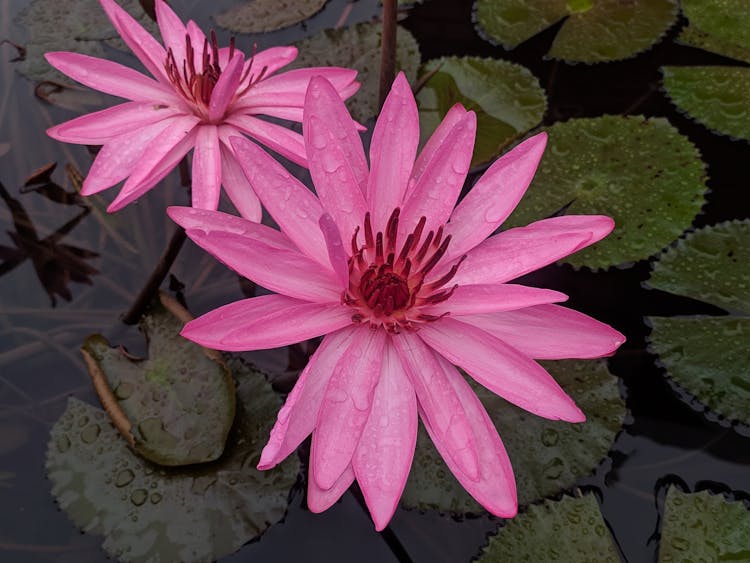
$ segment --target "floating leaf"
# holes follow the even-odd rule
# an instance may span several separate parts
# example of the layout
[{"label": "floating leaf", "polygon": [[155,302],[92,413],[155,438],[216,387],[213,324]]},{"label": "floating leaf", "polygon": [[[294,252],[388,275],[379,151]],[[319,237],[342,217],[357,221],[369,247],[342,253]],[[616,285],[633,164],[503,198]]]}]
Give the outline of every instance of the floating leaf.
[{"label": "floating leaf", "polygon": [[616,229],[606,239],[569,257],[564,260],[577,267],[605,268],[643,259],[659,251],[688,228],[704,203],[706,174],[697,149],[664,118],[604,116],[599,118],[577,119],[555,124],[548,129],[549,139],[548,146],[532,185],[504,227],[524,225],[552,214],[569,203],[567,214],[604,214],[614,218]]},{"label": "floating leaf", "polygon": [[508,48],[512,48],[561,20],[566,18],[551,47],[549,56],[572,62],[594,63],[629,58],[648,48],[658,41],[674,21],[677,13],[677,6],[674,0],[572,0],[477,0],[475,7],[475,19],[482,34]]},{"label": "floating leaf", "polygon": [[160,465],[176,466],[212,461],[221,455],[235,415],[235,398],[233,381],[219,353],[200,347],[179,335],[188,314],[176,302],[162,295],[160,300],[141,320],[140,326],[148,341],[149,359],[135,359],[120,349],[112,348],[107,340],[100,335],[89,336],[83,345],[82,352],[97,392],[118,429],[140,455]]},{"label": "floating leaf", "polygon": [[216,23],[222,27],[238,33],[257,33],[273,31],[293,25],[308,19],[322,9],[327,0],[250,0],[231,8],[227,11],[215,16]]},{"label": "floating leaf", "polygon": [[719,66],[699,66],[695,67],[662,67],[663,81],[667,93],[676,106],[693,118],[715,132],[726,134],[732,137],[750,140],[750,68]]},{"label": "floating leaf", "polygon": [[743,502],[726,500],[722,495],[715,495],[705,491],[689,494],[681,491],[675,487],[670,487],[666,497],[658,561],[662,563],[675,563],[689,561],[750,561],[750,514]]},{"label": "floating leaf", "polygon": [[683,29],[679,38],[682,42],[733,58],[750,63],[750,11],[745,0],[714,0],[710,2],[703,0],[681,0],[684,15],[689,19],[689,26]]},{"label": "floating leaf", "polygon": [[[313,66],[338,66],[356,69],[359,73],[357,78],[361,83],[360,89],[347,103],[353,118],[358,121],[363,122],[378,114],[379,69],[382,38],[382,25],[375,23],[361,23],[353,26],[337,29],[328,29],[301,41],[296,44],[299,49],[299,55],[289,68],[299,68]],[[420,62],[420,56],[418,44],[410,32],[399,26],[397,33],[396,68],[404,71],[411,81],[416,77]]]},{"label": "floating leaf", "polygon": [[446,57],[429,61],[422,68],[422,75],[433,73],[417,96],[420,109],[421,130],[425,138],[431,134],[453,105],[460,103],[477,114],[477,135],[472,164],[483,163],[497,156],[510,141],[526,133],[541,122],[546,108],[546,97],[536,77],[525,67],[506,61],[496,59],[475,57]]},{"label": "floating leaf", "polygon": [[[694,317],[648,318],[653,328],[649,338],[651,351],[657,354],[670,377],[704,405],[730,420],[738,420],[750,426],[750,318],[730,316],[713,317],[698,316]],[[668,249],[654,264],[648,286],[698,299],[746,315],[750,312],[750,272],[746,269],[750,255],[750,220],[729,222],[701,229],[688,235],[673,248]]]},{"label": "floating leaf", "polygon": [[65,412],[53,428],[47,454],[47,469],[53,484],[52,493],[62,508],[82,531],[105,536],[103,547],[110,556],[122,561],[143,563],[212,561],[231,553],[262,533],[285,515],[289,490],[295,484],[300,462],[294,455],[274,470],[261,472],[255,469],[280,402],[262,375],[235,359],[229,362],[238,382],[237,391],[238,406],[237,421],[230,436],[224,457],[210,464],[179,468],[160,468],[134,455],[104,412],[71,397]]},{"label": "floating leaf", "polygon": [[[602,361],[564,361],[560,362],[544,362],[544,366],[587,415],[587,421],[581,425],[541,418],[516,407],[476,384],[472,385],[496,426],[512,461],[517,482],[519,504],[525,504],[557,493],[572,486],[582,477],[591,473],[607,454],[624,421],[625,405],[620,396],[616,379],[610,374]],[[415,458],[403,498],[405,505],[454,513],[475,513],[483,511],[454,478],[440,457],[424,431],[420,429]]]},{"label": "floating leaf", "polygon": [[601,514],[596,497],[591,493],[578,498],[565,496],[559,501],[546,501],[541,505],[531,505],[526,512],[519,515],[499,529],[497,535],[490,538],[482,553],[477,559],[477,563],[489,563],[526,562],[533,563],[553,561],[584,563],[620,563],[620,556]]}]

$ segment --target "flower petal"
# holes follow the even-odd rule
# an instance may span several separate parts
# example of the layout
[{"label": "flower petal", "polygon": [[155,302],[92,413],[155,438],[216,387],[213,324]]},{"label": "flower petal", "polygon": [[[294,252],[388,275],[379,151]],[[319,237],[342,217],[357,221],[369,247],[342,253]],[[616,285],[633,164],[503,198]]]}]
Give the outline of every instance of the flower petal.
[{"label": "flower petal", "polygon": [[151,102],[128,102],[76,118],[52,127],[47,130],[47,134],[57,140],[71,143],[96,145],[104,144],[118,136],[173,116],[177,115],[180,111],[172,107],[155,104]]},{"label": "flower petal", "polygon": [[326,388],[336,366],[348,348],[356,331],[356,327],[348,327],[326,335],[306,366],[278,414],[276,423],[271,431],[268,442],[262,452],[258,466],[260,470],[270,469],[279,463],[297,448],[307,436],[311,434],[315,426]]},{"label": "flower petal", "polygon": [[167,49],[172,51],[176,64],[181,65],[186,58],[186,28],[182,21],[170,7],[162,0],[156,0],[155,5],[155,10],[157,22],[162,39]]},{"label": "flower petal", "polygon": [[177,104],[178,102],[173,91],[154,80],[128,67],[107,60],[76,53],[64,52],[47,52],[44,57],[52,66],[80,83],[102,92],[131,100],[165,104]]},{"label": "flower petal", "polygon": [[311,303],[279,295],[266,295],[234,302],[216,309],[188,323],[181,333],[184,337],[209,348],[231,351],[270,349],[298,342],[337,330],[351,324],[351,311],[339,303]]},{"label": "flower petal", "polygon": [[596,358],[611,355],[625,340],[625,336],[611,327],[575,310],[555,305],[539,305],[514,311],[500,313],[472,315],[457,317],[459,321],[470,324],[500,339],[529,357],[537,359]]},{"label": "flower petal", "polygon": [[414,333],[403,332],[392,337],[392,341],[404,368],[412,383],[422,412],[441,442],[445,445],[454,464],[459,467],[461,472],[473,480],[479,479],[480,473],[478,462],[479,457],[470,419],[464,410],[445,372],[441,367],[434,352]]},{"label": "flower petal", "polygon": [[321,217],[319,221],[320,228],[324,235],[332,268],[336,275],[342,289],[348,288],[349,284],[349,273],[348,269],[347,256],[344,250],[342,241],[337,227],[332,218],[328,213],[324,213]]},{"label": "flower petal", "polygon": [[[309,470],[308,481],[307,504],[310,511],[314,513],[322,513],[336,503],[352,484],[355,476],[351,464],[347,467],[331,488],[327,489],[322,489],[317,484],[315,467],[311,464]],[[311,450],[311,457],[316,450],[314,444]]]},{"label": "flower petal", "polygon": [[413,166],[419,139],[419,127],[418,114],[415,100],[404,74],[399,72],[386,99],[374,129],[370,149],[370,174],[368,179],[367,198],[372,216],[372,225],[374,232],[383,231],[388,219],[395,208],[402,205]]},{"label": "flower petal", "polygon": [[546,418],[565,420],[569,422],[583,422],[585,417],[572,400],[543,368],[529,358],[495,337],[471,325],[447,317],[435,322],[422,324],[418,334],[421,339],[450,362],[461,367],[478,382],[503,398],[530,412]]},{"label": "flower petal", "polygon": [[234,97],[242,77],[242,71],[244,59],[242,53],[237,53],[223,70],[212,91],[209,103],[209,121],[214,122],[221,120]]},{"label": "flower petal", "polygon": [[434,305],[427,305],[419,311],[426,314],[438,316],[448,312],[452,316],[459,315],[469,315],[483,313],[493,313],[501,311],[508,311],[536,305],[564,301],[568,299],[565,294],[552,290],[513,284],[478,284],[474,285],[462,285],[457,287],[448,299]]},{"label": "flower petal", "polygon": [[251,58],[246,60],[243,75],[249,70],[248,79],[253,80],[262,74],[265,79],[281,68],[291,63],[297,57],[298,49],[293,46],[276,46],[254,53]]},{"label": "flower petal", "polygon": [[442,358],[438,357],[438,362],[447,375],[447,379],[453,389],[462,409],[472,424],[473,435],[476,441],[479,466],[479,478],[474,479],[464,473],[454,461],[450,447],[434,429],[430,420],[422,412],[422,419],[426,429],[437,449],[452,472],[467,491],[492,514],[505,518],[512,518],[517,513],[517,501],[515,481],[510,461],[496,428],[475,393],[457,370]]},{"label": "flower petal", "polygon": [[235,113],[227,118],[226,122],[272,149],[284,157],[301,166],[308,167],[304,141],[302,135],[288,128],[248,115],[244,115]]},{"label": "flower petal", "polygon": [[221,159],[217,129],[215,125],[206,124],[196,127],[195,151],[193,155],[192,168],[192,207],[213,210],[217,209],[220,196],[222,177]]},{"label": "flower petal", "polygon": [[452,106],[436,129],[427,141],[416,159],[412,172],[411,180],[416,184],[422,173],[435,163],[435,153],[443,144],[454,128],[467,112],[465,108],[459,103]]},{"label": "flower petal", "polygon": [[340,95],[342,90],[349,90],[357,75],[357,71],[352,69],[337,67],[313,67],[292,70],[264,79],[252,86],[250,90],[237,102],[237,107],[246,108],[251,108],[255,106],[281,106],[304,107],[305,95],[311,78],[317,76],[323,77],[329,81]]},{"label": "flower petal", "polygon": [[353,464],[355,475],[373,519],[377,531],[384,529],[393,515],[406,483],[414,455],[417,433],[417,405],[415,391],[390,341],[385,347],[379,382],[375,391],[370,415],[354,455]]},{"label": "flower petal", "polygon": [[319,219],[323,212],[323,208],[317,198],[300,182],[290,174],[277,162],[261,149],[249,141],[240,137],[232,137],[231,142],[238,161],[251,185],[269,213],[287,236],[307,255],[326,267],[330,262],[324,238],[318,224]]},{"label": "flower petal", "polygon": [[245,176],[239,164],[235,158],[231,147],[224,143],[222,128],[220,127],[220,138],[222,142],[220,147],[222,172],[222,183],[227,194],[241,216],[255,222],[260,222],[262,218],[262,208],[259,200]]},{"label": "flower petal", "polygon": [[451,256],[460,256],[477,245],[495,231],[514,209],[530,184],[543,153],[547,138],[546,133],[541,133],[523,142],[499,159],[489,168],[452,213],[446,232],[453,236],[450,248]]}]

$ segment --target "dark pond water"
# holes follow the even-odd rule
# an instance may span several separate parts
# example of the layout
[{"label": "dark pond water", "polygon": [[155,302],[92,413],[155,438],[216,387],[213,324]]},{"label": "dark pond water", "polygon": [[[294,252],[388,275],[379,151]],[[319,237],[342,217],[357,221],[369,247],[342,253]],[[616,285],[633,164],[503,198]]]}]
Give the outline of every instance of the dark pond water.
[{"label": "dark pond water", "polygon": [[[163,213],[164,206],[188,201],[175,173],[165,181],[168,189],[155,190],[108,222],[97,207],[66,236],[64,242],[99,254],[87,261],[100,273],[91,276],[92,284],[70,283],[71,302],[58,295],[54,308],[29,259],[0,278],[0,562],[89,562],[106,560],[99,537],[81,534],[53,501],[43,465],[50,430],[71,395],[93,404],[97,403],[78,349],[86,335],[99,331],[136,354],[145,352],[140,334],[119,322],[165,245],[173,226]],[[627,268],[595,273],[554,265],[530,276],[528,281],[569,293],[571,305],[613,325],[627,335],[629,341],[610,362],[610,370],[617,375],[630,412],[626,427],[614,444],[610,459],[578,484],[600,492],[602,511],[626,561],[655,561],[659,512],[666,482],[681,482],[690,487],[741,492],[750,490],[750,439],[735,430],[710,421],[680,398],[646,350],[644,315],[715,313],[709,305],[640,287],[650,269],[645,260]],[[481,40],[473,27],[470,1],[427,0],[410,11],[403,23],[419,41],[423,61],[448,54],[490,56],[521,63],[535,74],[548,95],[547,125],[574,117],[620,114],[665,116],[698,147],[708,168],[710,195],[694,227],[749,216],[745,193],[750,146],[716,135],[677,112],[660,89],[659,67],[668,64],[721,64],[721,57],[674,43],[680,21],[657,46],[631,60],[591,66],[567,64],[544,59],[556,30],[550,29],[510,52]],[[293,494],[286,519],[225,561],[413,562],[469,562],[498,522],[486,516],[457,520],[444,515],[398,509],[386,536],[375,533],[369,517],[350,493],[323,515],[309,514],[301,489]],[[60,144],[45,136],[44,128],[79,114],[47,104],[34,96],[34,83],[15,72],[11,45],[0,47],[0,146],[9,142],[11,151],[0,157],[0,181],[31,218],[41,240],[81,213],[80,207],[57,204],[35,193],[20,194],[19,189],[34,170],[53,161],[59,163],[54,179],[62,183],[64,162],[87,171],[91,157],[84,147]],[[193,312],[200,313],[244,296],[237,277],[189,243],[172,269]],[[288,43],[335,24],[350,3],[331,0],[322,12],[302,26],[240,41],[265,46]],[[24,44],[29,34],[15,22],[26,1],[0,0],[0,37]],[[182,0],[173,3],[181,16],[194,18],[204,29],[212,26],[210,16],[237,2],[227,0],[211,3]],[[286,351],[247,355],[266,370],[277,373],[286,370]],[[375,1],[353,1],[347,22],[368,20],[380,11]],[[2,231],[14,231],[10,208],[0,205]],[[1,234],[0,245],[10,245],[8,235]]]}]

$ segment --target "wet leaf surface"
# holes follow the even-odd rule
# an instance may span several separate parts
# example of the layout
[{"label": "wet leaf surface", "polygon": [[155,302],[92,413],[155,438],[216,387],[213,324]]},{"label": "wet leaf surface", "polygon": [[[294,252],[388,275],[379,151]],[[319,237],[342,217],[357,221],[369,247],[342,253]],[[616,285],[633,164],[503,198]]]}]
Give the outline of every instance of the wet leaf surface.
[{"label": "wet leaf surface", "polygon": [[[624,421],[625,405],[620,396],[616,378],[609,373],[603,361],[542,362],[546,368],[586,414],[588,420],[582,425],[540,418],[514,406],[476,384],[472,385],[496,426],[511,459],[516,479],[519,505],[525,505],[536,500],[554,495],[574,485],[578,480],[592,472],[607,455]],[[483,511],[454,478],[430,441],[425,431],[420,427],[416,453],[402,501],[406,506],[462,514],[475,514]]]},{"label": "wet leaf surface", "polygon": [[680,40],[688,44],[750,63],[750,11],[745,0],[713,0],[709,2],[702,0],[681,0],[683,14],[689,19],[689,26],[683,29],[680,35]]},{"label": "wet leaf surface", "polygon": [[577,267],[605,268],[644,259],[658,252],[688,228],[704,203],[706,174],[704,165],[696,148],[664,118],[604,116],[597,118],[576,119],[555,124],[548,128],[549,142],[540,166],[528,191],[503,228],[525,225],[553,214],[568,204],[566,214],[603,214],[614,218],[616,229],[604,240],[563,260]]},{"label": "wet leaf surface", "polygon": [[273,31],[293,25],[303,21],[314,15],[322,9],[328,0],[249,0],[215,16],[216,23],[222,27],[238,33],[257,33]]},{"label": "wet leaf surface", "polygon": [[474,57],[445,57],[429,61],[420,69],[423,76],[433,73],[417,96],[420,112],[420,128],[423,139],[427,139],[454,104],[461,103],[468,110],[474,110],[477,115],[477,135],[472,163],[476,165],[488,161],[498,155],[508,143],[540,124],[546,108],[546,97],[536,77],[526,67],[497,59]]}]

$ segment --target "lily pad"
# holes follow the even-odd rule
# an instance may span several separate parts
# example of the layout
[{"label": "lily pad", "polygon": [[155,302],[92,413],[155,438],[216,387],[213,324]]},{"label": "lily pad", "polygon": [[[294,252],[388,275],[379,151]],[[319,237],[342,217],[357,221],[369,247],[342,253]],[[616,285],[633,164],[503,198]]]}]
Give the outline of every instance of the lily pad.
[{"label": "lily pad", "polygon": [[[622,426],[626,410],[618,389],[617,379],[609,373],[603,361],[570,361],[542,362],[544,366],[587,415],[587,421],[581,424],[553,421],[534,416],[514,406],[469,380],[496,426],[512,461],[516,478],[519,504],[523,505],[555,494],[574,485],[580,478],[591,473],[606,456]],[[404,505],[460,514],[477,514],[483,510],[458,483],[440,457],[424,431],[420,428],[414,461],[403,497]]]},{"label": "lily pad", "polygon": [[425,139],[431,134],[453,105],[460,103],[477,114],[477,135],[472,162],[473,165],[489,161],[500,153],[507,144],[540,124],[546,109],[546,98],[537,78],[525,67],[503,60],[475,57],[445,57],[428,61],[421,70],[422,75],[433,73],[417,96],[420,112],[421,131]]},{"label": "lily pad", "polygon": [[[363,122],[375,116],[378,112],[379,78],[380,55],[382,40],[382,25],[375,23],[361,23],[344,28],[324,30],[297,43],[299,55],[289,68],[299,68],[313,66],[338,66],[356,69],[361,86],[359,90],[347,103],[353,118],[358,121]],[[397,32],[396,68],[404,72],[411,81],[416,77],[420,62],[419,47],[416,40],[409,31],[399,26]]]},{"label": "lily pad", "polygon": [[490,40],[510,49],[549,27],[566,18],[555,39],[549,52],[549,56],[571,62],[594,63],[629,58],[647,49],[659,40],[674,22],[677,14],[677,3],[673,0],[574,0],[478,0],[475,4],[475,19],[481,34]]},{"label": "lily pad", "polygon": [[67,409],[52,429],[47,455],[47,470],[53,484],[52,494],[74,523],[85,532],[105,536],[103,547],[109,556],[125,562],[152,563],[171,561],[197,562],[212,561],[229,554],[259,535],[285,515],[289,491],[296,481],[300,464],[294,455],[274,470],[262,472],[255,469],[280,402],[263,375],[234,359],[230,365],[237,379],[238,415],[223,458],[213,463],[181,468],[165,468],[157,466],[133,454],[104,412],[74,398],[69,399]]},{"label": "lily pad", "polygon": [[715,132],[737,138],[750,140],[750,68],[725,66],[697,66],[695,67],[662,67],[663,83],[667,93],[676,106],[693,118]]},{"label": "lily pad", "polygon": [[212,461],[221,455],[235,415],[235,392],[231,375],[218,352],[205,349],[181,337],[179,333],[189,315],[173,300],[162,295],[162,302],[173,311],[179,308],[180,319],[159,302],[141,320],[141,326],[149,345],[149,359],[139,359],[129,356],[121,349],[112,348],[107,340],[100,335],[89,336],[82,348],[82,352],[102,403],[123,435],[140,455],[160,465],[177,466]]},{"label": "lily pad", "polygon": [[665,503],[658,562],[663,563],[674,563],[686,561],[747,561],[750,557],[750,514],[743,502],[726,500],[723,495],[703,491],[696,493],[685,493],[674,487],[669,487]]},{"label": "lily pad", "polygon": [[664,253],[654,265],[648,286],[698,299],[737,313],[742,316],[649,317],[652,331],[649,337],[650,350],[658,355],[670,378],[701,403],[728,420],[750,424],[750,321],[746,315],[750,314],[750,273],[746,267],[750,254],[750,220],[729,222],[701,229],[690,234]]},{"label": "lily pad", "polygon": [[215,16],[215,20],[218,25],[237,33],[257,33],[273,31],[294,25],[311,17],[322,9],[328,0],[249,0]]},{"label": "lily pad", "polygon": [[549,140],[547,149],[531,186],[504,227],[520,226],[550,215],[567,206],[567,214],[603,214],[613,217],[616,225],[614,232],[602,241],[563,260],[577,267],[604,268],[633,262],[657,253],[689,227],[704,203],[706,175],[698,150],[664,118],[605,116],[597,118],[577,119],[555,124],[547,129]]},{"label": "lily pad", "polygon": [[682,0],[682,11],[689,21],[689,25],[681,33],[679,38],[682,42],[720,54],[750,63],[750,11],[745,0],[713,0],[709,2],[705,0]]},{"label": "lily pad", "polygon": [[531,505],[526,512],[519,515],[499,529],[497,534],[491,538],[476,562],[481,563],[533,562],[554,561],[585,563],[620,563],[621,559],[612,537],[602,516],[595,495],[588,493],[577,499],[564,495],[560,501],[545,501],[544,505]]},{"label": "lily pad", "polygon": [[[17,64],[16,68],[29,79],[37,81],[49,80],[71,84],[71,79],[51,67],[43,57],[44,53],[51,51],[70,51],[97,57],[106,57],[104,43],[119,50],[128,50],[112,25],[97,0],[78,0],[62,2],[55,0],[33,0],[21,13],[18,18],[18,23],[29,31],[29,40],[26,44],[26,58]],[[156,25],[143,10],[138,0],[117,0],[119,4],[150,32],[158,37],[158,29]]]}]

